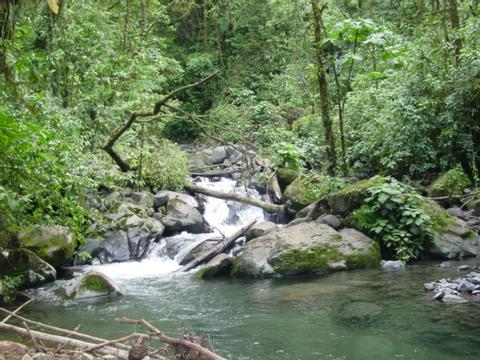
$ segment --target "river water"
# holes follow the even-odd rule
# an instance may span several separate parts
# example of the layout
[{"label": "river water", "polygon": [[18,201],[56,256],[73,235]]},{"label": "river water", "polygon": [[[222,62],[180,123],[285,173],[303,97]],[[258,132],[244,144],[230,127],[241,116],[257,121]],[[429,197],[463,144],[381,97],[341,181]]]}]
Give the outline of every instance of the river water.
[{"label": "river water", "polygon": [[[474,259],[452,263],[452,267],[443,269],[433,262],[409,266],[403,271],[385,272],[379,269],[347,272],[312,278],[254,280],[222,279],[202,281],[192,273],[184,274],[173,273],[179,267],[178,262],[190,248],[207,236],[201,235],[181,234],[163,241],[151,249],[149,257],[141,262],[101,265],[77,269],[81,272],[92,269],[103,272],[114,279],[125,293],[124,297],[87,303],[62,302],[55,298],[52,291],[60,283],[52,284],[36,291],[40,300],[26,309],[25,314],[31,318],[72,329],[79,325],[81,331],[107,338],[112,338],[127,334],[133,330],[131,326],[118,324],[115,319],[123,317],[147,319],[169,334],[180,334],[188,330],[209,336],[217,352],[228,359],[282,360],[346,359],[357,360],[390,359],[446,360],[451,359],[477,359],[480,355],[480,302],[473,300],[467,305],[447,305],[432,300],[431,295],[423,290],[423,283],[447,277],[455,278],[461,275],[455,268],[460,264],[480,264],[480,260]],[[256,208],[209,198],[206,205],[205,218],[220,232],[228,234],[252,219],[265,221],[265,214]],[[203,185],[226,191],[234,191],[234,181],[223,180],[216,183],[207,183]],[[165,249],[178,243],[175,257]],[[250,196],[259,196],[253,190],[249,190]]]}]

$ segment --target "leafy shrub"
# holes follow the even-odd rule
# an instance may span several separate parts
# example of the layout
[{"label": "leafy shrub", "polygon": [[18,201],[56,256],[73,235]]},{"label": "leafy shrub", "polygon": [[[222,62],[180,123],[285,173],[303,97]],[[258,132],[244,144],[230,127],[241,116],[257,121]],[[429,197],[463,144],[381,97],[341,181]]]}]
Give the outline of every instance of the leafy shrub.
[{"label": "leafy shrub", "polygon": [[15,294],[19,288],[20,288],[24,281],[23,275],[16,276],[6,276],[0,279],[0,294],[3,295],[3,300],[7,303],[11,302],[15,298]]},{"label": "leafy shrub", "polygon": [[432,236],[431,225],[431,219],[420,206],[421,196],[410,187],[399,182],[389,177],[378,181],[368,189],[369,196],[362,207],[353,214],[359,228],[366,232],[394,255],[399,260],[406,262],[419,256],[421,251]]},{"label": "leafy shrub", "polygon": [[288,168],[292,170],[301,170],[303,163],[302,161],[303,153],[293,144],[285,142],[281,142],[272,145],[270,150],[271,152],[271,157],[273,168],[284,167]]},{"label": "leafy shrub", "polygon": [[155,152],[152,152],[146,156],[144,164],[144,171],[145,181],[155,190],[169,190],[178,191],[182,189],[188,174],[188,164],[186,156],[176,144],[165,140],[160,145]]}]

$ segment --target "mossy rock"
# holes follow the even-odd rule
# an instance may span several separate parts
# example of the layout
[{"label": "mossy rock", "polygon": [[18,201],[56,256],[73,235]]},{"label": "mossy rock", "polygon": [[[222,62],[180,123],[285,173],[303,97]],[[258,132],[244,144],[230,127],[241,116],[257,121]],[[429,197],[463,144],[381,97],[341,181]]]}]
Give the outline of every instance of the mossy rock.
[{"label": "mossy rock", "polygon": [[21,248],[22,249],[17,249],[3,250],[0,254],[0,277],[21,277],[22,280],[19,286],[21,288],[26,288],[36,286],[48,282],[55,281],[56,277],[56,271],[53,267],[30,250]]},{"label": "mossy rock", "polygon": [[108,296],[118,296],[123,294],[110,278],[103,274],[98,272],[91,272],[72,280],[56,290],[56,294],[66,299],[73,300],[82,300],[91,299]]},{"label": "mossy rock", "polygon": [[245,247],[235,260],[232,269],[232,275],[239,277],[260,277],[323,274],[341,270],[351,270],[378,266],[380,259],[380,250],[378,244],[363,234],[353,229],[344,229],[339,232],[328,226],[317,222],[306,222],[284,228],[278,229],[247,243]]},{"label": "mossy rock", "polygon": [[425,253],[434,257],[445,259],[461,258],[467,256],[476,256],[480,255],[480,243],[478,237],[468,224],[462,220],[448,214],[448,212],[439,205],[433,201],[428,199],[419,200],[419,205],[431,219],[431,228],[433,236],[431,241],[425,250]]},{"label": "mossy rock", "polygon": [[277,172],[277,176],[279,184],[280,185],[282,189],[284,189],[294,181],[299,175],[298,171],[293,170],[288,168],[279,168]]},{"label": "mossy rock", "polygon": [[347,185],[342,189],[328,195],[327,200],[331,213],[344,216],[361,207],[368,195],[368,189],[374,185],[376,180],[375,178],[370,178],[372,179],[363,180]]},{"label": "mossy rock", "polygon": [[435,197],[449,197],[453,195],[462,195],[464,189],[468,187],[471,183],[469,178],[464,172],[461,166],[457,164],[457,166],[443,174],[436,179],[431,186],[430,196]]},{"label": "mossy rock", "polygon": [[55,267],[59,267],[72,261],[76,246],[76,242],[73,235],[68,228],[60,226],[50,225],[52,226],[40,225],[35,225],[20,231],[18,236],[21,246],[32,251],[44,260]]},{"label": "mossy rock", "polygon": [[290,202],[292,210],[298,211],[306,207],[317,200],[326,195],[331,191],[332,185],[332,177],[313,174],[302,174],[294,180],[291,184],[287,186],[282,199],[284,203]]},{"label": "mossy rock", "polygon": [[230,272],[232,265],[232,258],[227,255],[222,253],[217,255],[211,260],[201,269],[197,273],[198,278],[207,279],[226,275]]}]

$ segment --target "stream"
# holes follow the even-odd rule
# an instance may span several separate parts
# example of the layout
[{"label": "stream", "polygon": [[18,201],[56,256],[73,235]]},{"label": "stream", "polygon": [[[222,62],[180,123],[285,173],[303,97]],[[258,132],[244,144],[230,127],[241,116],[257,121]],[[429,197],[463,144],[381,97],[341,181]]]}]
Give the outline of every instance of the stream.
[{"label": "stream", "polygon": [[[337,273],[326,276],[285,279],[247,280],[232,279],[200,280],[192,272],[184,274],[174,273],[180,266],[179,262],[197,243],[213,235],[183,233],[162,240],[150,249],[148,256],[143,261],[90,266],[77,268],[77,273],[93,270],[102,272],[111,277],[125,293],[123,297],[92,302],[62,302],[52,293],[61,281],[33,291],[39,300],[24,310],[25,315],[33,319],[64,327],[73,328],[80,324],[80,331],[107,338],[114,338],[131,332],[132,327],[118,324],[115,319],[120,317],[145,318],[169,334],[177,335],[189,331],[209,336],[217,352],[228,359],[272,360],[277,359],[311,360],[316,359],[446,359],[477,359],[480,352],[480,301],[474,301],[464,305],[448,305],[431,300],[431,294],[424,291],[423,283],[447,277],[455,278],[461,275],[456,269],[459,264],[480,264],[480,259],[453,262],[450,268],[440,268],[437,262],[427,262],[409,266],[404,270],[387,272],[377,269]],[[207,197],[204,216],[218,235],[222,233],[227,235],[254,219],[260,222],[266,221],[266,214],[258,208]],[[223,191],[233,191],[236,182],[226,179],[212,183],[204,179],[202,185]],[[254,190],[247,190],[250,196],[259,196]]]}]

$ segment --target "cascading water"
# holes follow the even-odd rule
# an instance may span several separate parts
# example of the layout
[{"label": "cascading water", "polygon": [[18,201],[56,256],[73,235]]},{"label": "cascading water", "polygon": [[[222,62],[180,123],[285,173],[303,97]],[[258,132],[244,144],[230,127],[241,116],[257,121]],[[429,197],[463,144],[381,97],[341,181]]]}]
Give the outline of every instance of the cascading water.
[{"label": "cascading water", "polygon": [[[204,219],[212,226],[213,233],[203,234],[192,234],[184,232],[178,235],[162,238],[160,242],[152,245],[146,258],[141,261],[132,261],[121,263],[88,266],[84,270],[93,270],[101,272],[115,280],[156,277],[172,273],[180,267],[180,261],[198,244],[209,239],[220,239],[223,235],[228,236],[243,226],[255,219],[258,224],[266,220],[264,211],[256,207],[231,201],[227,201],[211,197],[206,197]],[[256,190],[243,187],[236,187],[236,181],[231,179],[223,178],[213,183],[206,178],[200,178],[202,186],[228,193],[235,192],[253,197],[260,198]]]}]

